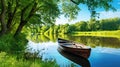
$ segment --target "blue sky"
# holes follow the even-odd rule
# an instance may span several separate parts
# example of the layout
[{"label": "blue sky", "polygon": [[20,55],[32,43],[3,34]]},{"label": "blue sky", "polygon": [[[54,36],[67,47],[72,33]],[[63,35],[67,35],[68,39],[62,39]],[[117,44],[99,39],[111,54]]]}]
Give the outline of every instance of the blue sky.
[{"label": "blue sky", "polygon": [[[87,8],[86,5],[80,5],[78,6],[82,9],[81,10],[78,15],[77,18],[71,21],[67,21],[69,20],[62,15],[61,14],[60,18],[57,18],[55,23],[58,24],[66,24],[67,23],[72,24],[76,22],[83,21],[88,21],[90,18],[90,13]],[[118,10],[114,12],[111,10],[107,11],[107,12],[101,8],[96,9],[97,12],[100,13],[100,17],[99,15],[100,18],[98,19],[104,19],[109,18],[120,17],[120,0],[113,0],[112,5]]]}]

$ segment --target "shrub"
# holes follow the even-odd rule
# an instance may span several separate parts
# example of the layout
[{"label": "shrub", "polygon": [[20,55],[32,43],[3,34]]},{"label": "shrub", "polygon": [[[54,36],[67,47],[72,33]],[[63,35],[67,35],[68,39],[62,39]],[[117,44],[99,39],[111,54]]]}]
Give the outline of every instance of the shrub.
[{"label": "shrub", "polygon": [[26,36],[22,34],[18,35],[20,36],[15,37],[14,38],[12,34],[6,34],[0,37],[0,51],[10,52],[23,51],[25,49],[27,42]]}]

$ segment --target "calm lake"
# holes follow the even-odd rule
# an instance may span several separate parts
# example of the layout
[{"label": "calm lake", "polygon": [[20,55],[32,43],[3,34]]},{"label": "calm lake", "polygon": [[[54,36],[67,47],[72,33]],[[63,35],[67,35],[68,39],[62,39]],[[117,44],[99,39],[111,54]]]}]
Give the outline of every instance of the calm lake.
[{"label": "calm lake", "polygon": [[86,36],[79,37],[67,36],[61,37],[68,40],[72,40],[76,42],[84,44],[92,48],[90,56],[88,59],[84,59],[80,57],[75,56],[71,54],[63,53],[65,52],[60,52],[58,47],[57,38],[56,36],[52,37],[38,36],[36,37],[31,37],[31,40],[30,38],[27,46],[27,49],[26,50],[32,53],[37,52],[39,52],[38,55],[41,59],[42,57],[42,61],[55,61],[57,65],[58,64],[61,67],[120,67],[120,40],[119,38],[101,37],[84,37]]}]

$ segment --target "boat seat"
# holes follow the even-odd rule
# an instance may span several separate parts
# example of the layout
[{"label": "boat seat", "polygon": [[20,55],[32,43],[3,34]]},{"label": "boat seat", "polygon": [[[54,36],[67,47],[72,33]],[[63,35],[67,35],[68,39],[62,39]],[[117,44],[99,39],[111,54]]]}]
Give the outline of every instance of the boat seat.
[{"label": "boat seat", "polygon": [[71,43],[63,43],[61,44],[68,45],[74,45]]},{"label": "boat seat", "polygon": [[84,48],[81,46],[77,46],[77,48]]}]

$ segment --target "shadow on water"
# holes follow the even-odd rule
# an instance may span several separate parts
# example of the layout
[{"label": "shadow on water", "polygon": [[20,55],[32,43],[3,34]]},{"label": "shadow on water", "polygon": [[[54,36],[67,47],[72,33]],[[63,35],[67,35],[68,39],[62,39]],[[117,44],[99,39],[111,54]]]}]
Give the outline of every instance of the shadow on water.
[{"label": "shadow on water", "polygon": [[79,65],[83,67],[91,67],[90,64],[89,60],[86,58],[82,58],[84,57],[74,55],[70,53],[63,51],[59,46],[58,49],[57,49],[60,54],[66,58],[70,60]]},{"label": "shadow on water", "polygon": [[[41,50],[39,54],[39,56],[43,59],[41,60],[46,61],[46,59],[50,61],[55,60],[57,65],[58,64],[61,67],[120,67],[120,59],[119,61],[120,53],[120,39],[116,38],[106,37],[89,37],[91,36],[87,37],[83,36],[78,37],[72,36],[55,36],[57,37],[53,36],[49,36],[51,37],[47,36],[40,35],[37,37],[33,36],[32,39],[29,39],[28,48],[32,50],[30,52],[34,51]],[[78,43],[84,44],[91,47],[92,49],[91,54],[89,58],[89,60],[78,56],[75,56],[60,50],[58,50],[58,47],[57,38],[60,37],[64,39],[74,41]],[[34,41],[36,42],[33,42]],[[43,49],[45,50],[42,50]],[[105,62],[107,63],[104,63]]]}]

